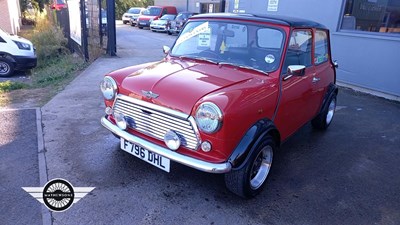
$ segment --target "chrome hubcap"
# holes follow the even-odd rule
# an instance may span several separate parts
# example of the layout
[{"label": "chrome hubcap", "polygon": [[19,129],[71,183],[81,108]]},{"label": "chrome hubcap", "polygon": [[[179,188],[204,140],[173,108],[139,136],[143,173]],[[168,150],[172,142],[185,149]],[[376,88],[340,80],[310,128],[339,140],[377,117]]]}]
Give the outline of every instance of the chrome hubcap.
[{"label": "chrome hubcap", "polygon": [[330,124],[333,118],[335,111],[336,105],[336,101],[335,99],[331,99],[333,100],[331,101],[329,106],[328,111],[326,118],[326,124]]},{"label": "chrome hubcap", "polygon": [[8,64],[4,62],[0,62],[0,74],[7,74],[9,72],[10,68]]},{"label": "chrome hubcap", "polygon": [[271,167],[273,156],[273,151],[271,146],[265,146],[258,154],[253,163],[250,174],[250,185],[253,190],[257,189],[263,184],[267,177],[269,173]]}]

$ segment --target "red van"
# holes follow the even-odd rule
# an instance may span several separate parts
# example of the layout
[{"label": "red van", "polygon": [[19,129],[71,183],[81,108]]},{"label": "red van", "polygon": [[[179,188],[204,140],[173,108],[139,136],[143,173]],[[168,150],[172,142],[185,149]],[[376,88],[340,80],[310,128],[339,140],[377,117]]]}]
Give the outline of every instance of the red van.
[{"label": "red van", "polygon": [[143,27],[149,27],[151,22],[154,20],[157,20],[166,14],[170,14],[177,15],[177,10],[175,6],[150,6],[145,10],[144,10],[142,15],[139,16],[137,20],[137,24],[138,28],[143,29]]}]

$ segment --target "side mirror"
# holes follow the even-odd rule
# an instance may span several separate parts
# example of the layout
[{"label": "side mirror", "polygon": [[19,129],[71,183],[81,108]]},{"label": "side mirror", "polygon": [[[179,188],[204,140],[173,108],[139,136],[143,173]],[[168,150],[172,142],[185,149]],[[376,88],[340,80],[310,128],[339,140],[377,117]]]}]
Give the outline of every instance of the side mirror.
[{"label": "side mirror", "polygon": [[338,64],[337,60],[334,60],[333,63],[334,67],[337,68],[338,68],[339,65]]},{"label": "side mirror", "polygon": [[163,52],[164,54],[168,54],[170,50],[170,47],[166,46],[163,46]]},{"label": "side mirror", "polygon": [[305,68],[307,68],[303,65],[289,65],[287,70],[289,75],[300,76],[304,75],[305,73]]}]

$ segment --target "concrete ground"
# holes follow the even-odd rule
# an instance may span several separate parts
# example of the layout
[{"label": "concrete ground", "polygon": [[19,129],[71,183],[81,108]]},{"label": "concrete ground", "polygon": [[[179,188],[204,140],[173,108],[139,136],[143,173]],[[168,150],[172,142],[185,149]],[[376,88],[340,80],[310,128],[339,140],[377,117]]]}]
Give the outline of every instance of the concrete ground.
[{"label": "concrete ground", "polygon": [[[49,179],[65,178],[78,187],[96,187],[96,189],[65,212],[52,214],[54,224],[357,224],[397,224],[400,220],[400,168],[398,164],[400,157],[400,104],[346,89],[340,89],[337,111],[331,127],[325,132],[317,132],[307,125],[285,143],[275,156],[272,171],[264,191],[254,199],[242,200],[225,189],[222,175],[207,174],[173,163],[170,173],[166,173],[120,150],[118,140],[100,125],[99,119],[105,114],[99,83],[105,73],[121,67],[162,59],[161,45],[172,45],[175,37],[120,25],[117,29],[119,58],[99,58],[65,89],[42,108],[42,119]],[[33,209],[26,214],[36,216],[37,210]],[[9,210],[10,215],[17,216],[19,212]],[[27,195],[32,205],[37,201]]]}]

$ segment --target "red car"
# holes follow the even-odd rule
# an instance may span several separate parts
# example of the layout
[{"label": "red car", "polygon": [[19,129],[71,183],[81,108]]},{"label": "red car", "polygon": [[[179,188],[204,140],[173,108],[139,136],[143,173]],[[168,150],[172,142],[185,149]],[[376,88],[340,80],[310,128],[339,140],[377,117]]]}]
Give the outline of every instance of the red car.
[{"label": "red car", "polygon": [[318,129],[325,129],[330,125],[335,112],[338,89],[335,83],[336,78],[335,71],[336,63],[332,62],[328,29],[319,23],[300,19],[244,14],[204,14],[191,17],[171,48],[164,47],[165,58],[160,61],[125,68],[106,75],[100,85],[105,101],[105,116],[101,120],[102,125],[119,138],[121,149],[169,173],[171,160],[202,171],[213,173],[224,173],[227,188],[238,195],[248,198],[254,196],[260,192],[266,182],[272,163],[274,153],[282,143],[309,121]]}]

